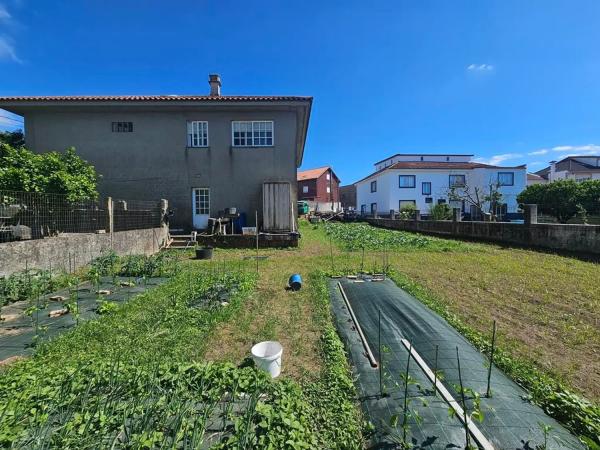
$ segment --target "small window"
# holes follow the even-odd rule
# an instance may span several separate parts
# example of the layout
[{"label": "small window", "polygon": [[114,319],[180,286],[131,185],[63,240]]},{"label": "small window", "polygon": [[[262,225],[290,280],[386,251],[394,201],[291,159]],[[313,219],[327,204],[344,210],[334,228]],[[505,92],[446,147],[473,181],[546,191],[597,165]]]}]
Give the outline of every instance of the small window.
[{"label": "small window", "polygon": [[404,208],[414,206],[412,207],[416,207],[416,201],[414,200],[399,200],[399,209],[401,212]]},{"label": "small window", "polygon": [[306,185],[305,184],[302,188],[302,190],[304,194],[308,193],[309,189],[310,188]]},{"label": "small window", "polygon": [[431,182],[422,182],[422,194],[425,195],[431,195]]},{"label": "small window", "polygon": [[330,173],[327,173],[326,176],[326,180],[328,180],[329,182],[330,178]]},{"label": "small window", "polygon": [[498,175],[498,185],[501,186],[513,186],[514,184],[514,173],[512,172],[499,172]]},{"label": "small window", "polygon": [[424,161],[424,157],[422,155],[420,158],[420,161]]},{"label": "small window", "polygon": [[446,161],[450,161],[450,157],[448,155],[446,158]]},{"label": "small window", "polygon": [[326,188],[326,192],[329,193],[331,192],[331,190],[330,186],[327,186]]},{"label": "small window", "polygon": [[204,121],[190,121],[187,125],[187,129],[188,139],[187,143],[188,147],[208,147],[208,122]]},{"label": "small window", "polygon": [[425,199],[425,203],[433,203],[433,198],[431,197],[426,197]]},{"label": "small window", "polygon": [[446,204],[446,199],[438,199],[437,204]]},{"label": "small window", "polygon": [[366,214],[366,209],[367,205],[366,204],[362,204],[364,205],[361,205],[361,214],[364,215]]},{"label": "small window", "polygon": [[377,181],[375,180],[370,183],[370,192],[377,192]]},{"label": "small window", "polygon": [[415,175],[399,175],[399,188],[415,188],[416,180],[416,179]]},{"label": "small window", "polygon": [[377,211],[377,203],[371,203],[371,214],[375,214]]},{"label": "small window", "polygon": [[133,122],[112,122],[112,132],[133,132]]},{"label": "small window", "polygon": [[234,147],[258,147],[273,146],[273,121],[232,121],[232,141]]},{"label": "small window", "polygon": [[454,187],[462,187],[466,186],[466,179],[465,175],[449,175],[449,185],[451,188]]}]

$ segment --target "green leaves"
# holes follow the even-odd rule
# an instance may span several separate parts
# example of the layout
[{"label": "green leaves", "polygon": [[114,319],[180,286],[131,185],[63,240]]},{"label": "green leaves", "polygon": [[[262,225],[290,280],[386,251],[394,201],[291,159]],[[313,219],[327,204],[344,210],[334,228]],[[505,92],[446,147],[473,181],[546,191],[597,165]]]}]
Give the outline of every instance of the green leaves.
[{"label": "green leaves", "polygon": [[37,154],[23,148],[12,147],[7,144],[0,144],[0,190],[62,194],[66,195],[69,201],[76,201],[88,199],[96,199],[98,195],[96,188],[99,176],[91,165],[76,155],[74,148],[67,149],[64,153],[52,152]]}]

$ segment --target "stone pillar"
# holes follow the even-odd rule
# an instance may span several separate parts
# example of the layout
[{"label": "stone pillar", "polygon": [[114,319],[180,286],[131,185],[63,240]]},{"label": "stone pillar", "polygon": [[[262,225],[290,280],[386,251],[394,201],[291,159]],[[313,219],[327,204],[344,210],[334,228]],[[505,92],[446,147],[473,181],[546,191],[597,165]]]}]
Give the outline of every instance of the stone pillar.
[{"label": "stone pillar", "polygon": [[453,208],[453,220],[454,222],[458,222],[462,220],[462,213],[460,208]]},{"label": "stone pillar", "polygon": [[113,245],[114,223],[114,204],[111,196],[106,199],[106,208],[108,219],[108,229],[110,236],[110,243],[111,249],[113,249]]},{"label": "stone pillar", "polygon": [[525,225],[537,224],[538,222],[537,204],[525,204],[524,207],[524,221]]},{"label": "stone pillar", "polygon": [[414,215],[414,220],[416,221],[420,221],[421,219],[421,214],[420,210],[415,210]]}]

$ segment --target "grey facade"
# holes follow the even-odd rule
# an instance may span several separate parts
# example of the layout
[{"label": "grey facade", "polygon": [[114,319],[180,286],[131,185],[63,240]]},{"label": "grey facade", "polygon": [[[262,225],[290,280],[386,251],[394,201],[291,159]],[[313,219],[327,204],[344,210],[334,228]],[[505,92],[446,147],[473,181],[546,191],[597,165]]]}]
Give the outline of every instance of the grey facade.
[{"label": "grey facade", "polygon": [[[210,216],[215,217],[218,211],[232,206],[247,214],[247,225],[254,226],[255,211],[262,215],[262,186],[264,181],[288,181],[291,186],[294,207],[296,196],[296,169],[301,165],[312,101],[312,97],[235,97],[214,95],[208,96],[87,97],[0,97],[0,107],[23,116],[25,120],[27,147],[36,152],[64,149],[73,146],[81,157],[91,163],[102,176],[99,186],[100,193],[114,198],[143,199],[166,198],[174,212],[171,227],[192,229],[193,193],[193,188],[210,188]],[[232,121],[273,121],[273,146],[234,147],[232,135]],[[204,121],[208,123],[208,147],[188,147],[188,121]],[[132,122],[133,132],[113,132],[112,122]]]}]

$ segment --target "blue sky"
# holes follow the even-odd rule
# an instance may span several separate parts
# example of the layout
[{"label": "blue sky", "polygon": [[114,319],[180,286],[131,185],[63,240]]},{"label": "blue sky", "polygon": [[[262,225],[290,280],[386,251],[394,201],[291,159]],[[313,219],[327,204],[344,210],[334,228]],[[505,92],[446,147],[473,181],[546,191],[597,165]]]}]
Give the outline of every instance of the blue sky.
[{"label": "blue sky", "polygon": [[[207,73],[221,73],[224,94],[289,94],[315,96],[303,168],[332,165],[345,184],[367,175],[375,162],[397,152],[444,152],[473,153],[483,161],[511,165],[528,163],[531,171],[541,169],[548,161],[570,154],[600,153],[600,1],[506,0],[491,1],[427,0],[351,1],[187,1],[84,1],[0,0],[0,95],[207,93]],[[19,124],[0,116],[0,127],[7,129]]]}]

